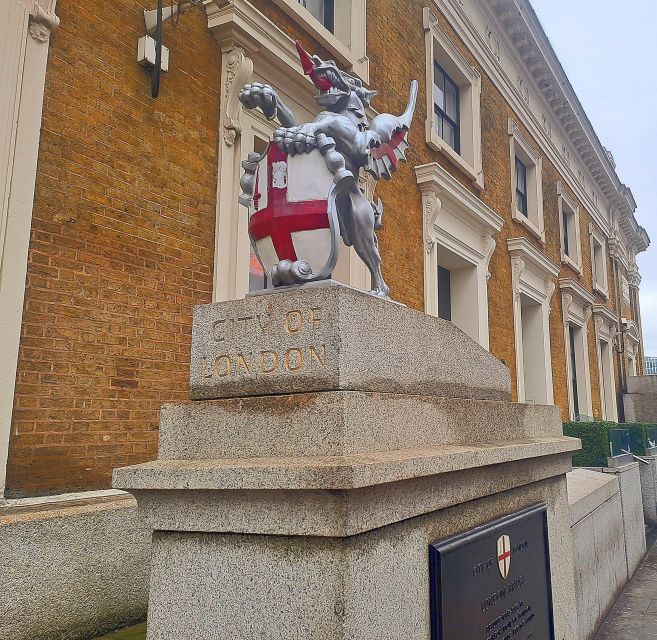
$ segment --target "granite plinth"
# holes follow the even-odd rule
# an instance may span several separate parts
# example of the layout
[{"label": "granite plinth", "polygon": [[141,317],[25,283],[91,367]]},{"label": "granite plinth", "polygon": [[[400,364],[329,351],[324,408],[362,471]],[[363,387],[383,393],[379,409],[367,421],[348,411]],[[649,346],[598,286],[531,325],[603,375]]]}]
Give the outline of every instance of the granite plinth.
[{"label": "granite plinth", "polygon": [[555,631],[561,640],[576,640],[572,552],[564,479],[580,441],[563,436],[558,408],[510,403],[510,376],[506,367],[450,323],[345,287],[328,284],[199,307],[195,309],[190,381],[192,402],[162,408],[158,461],[115,470],[113,485],[134,492],[141,514],[154,532],[148,631],[149,640],[251,638],[275,640],[422,639],[429,637],[428,544],[537,502],[547,502],[554,593]]},{"label": "granite plinth", "polygon": [[316,456],[335,456],[447,445],[475,444],[526,438],[556,437],[562,435],[559,407],[551,406],[388,393],[334,391],[328,392],[242,398],[164,405],[161,411],[158,456],[160,460],[195,460],[229,458]]},{"label": "granite plinth", "polygon": [[565,480],[562,476],[477,500],[346,538],[211,534],[159,531],[154,535],[148,640],[222,640],[232,638],[339,640],[426,640],[430,637],[428,544],[543,500],[548,504],[548,527],[556,639],[575,640],[577,636],[572,559]]},{"label": "granite plinth", "polygon": [[296,289],[269,295],[199,306],[194,311],[190,379],[191,399],[201,399],[338,390],[353,390],[501,400],[510,400],[510,373],[503,364],[451,323],[342,285],[317,288]]}]

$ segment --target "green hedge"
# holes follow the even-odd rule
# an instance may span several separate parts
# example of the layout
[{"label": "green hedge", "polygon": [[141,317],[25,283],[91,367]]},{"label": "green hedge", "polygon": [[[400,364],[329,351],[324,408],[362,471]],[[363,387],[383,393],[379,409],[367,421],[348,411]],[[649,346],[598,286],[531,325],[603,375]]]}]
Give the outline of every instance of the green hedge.
[{"label": "green hedge", "polygon": [[628,429],[630,438],[630,448],[633,453],[640,455],[644,454],[648,438],[648,429],[657,428],[657,424],[598,422],[568,422],[563,425],[564,435],[580,438],[582,442],[582,449],[573,455],[573,465],[577,467],[597,467],[606,466],[609,453],[608,431],[612,429]]}]

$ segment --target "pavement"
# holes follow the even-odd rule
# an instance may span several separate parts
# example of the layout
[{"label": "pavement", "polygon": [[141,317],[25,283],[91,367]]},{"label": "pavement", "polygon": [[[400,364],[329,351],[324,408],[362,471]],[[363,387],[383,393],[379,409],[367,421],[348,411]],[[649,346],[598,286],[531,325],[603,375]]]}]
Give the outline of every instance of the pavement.
[{"label": "pavement", "polygon": [[595,640],[657,640],[657,545],[655,541],[653,532],[650,549],[641,564],[621,595],[596,635]]}]

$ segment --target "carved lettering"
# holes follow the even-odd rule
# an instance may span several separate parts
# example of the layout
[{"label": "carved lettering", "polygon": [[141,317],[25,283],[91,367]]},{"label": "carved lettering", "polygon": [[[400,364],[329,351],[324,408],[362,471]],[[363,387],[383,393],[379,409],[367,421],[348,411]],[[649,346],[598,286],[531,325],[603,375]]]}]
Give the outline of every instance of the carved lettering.
[{"label": "carved lettering", "polygon": [[303,366],[303,354],[301,350],[296,348],[288,349],[285,355],[285,361],[286,369],[291,372],[295,372],[300,370]]},{"label": "carved lettering", "polygon": [[246,373],[248,374],[252,373],[249,365],[242,354],[238,354],[236,364],[236,375],[240,375],[240,368],[243,368]]},{"label": "carved lettering", "polygon": [[300,348],[291,347],[283,352],[279,352],[272,350],[263,350],[255,352],[242,352],[234,354],[222,354],[213,359],[211,367],[206,357],[201,358],[200,367],[200,377],[206,379],[211,377],[223,379],[229,377],[240,377],[274,373],[278,371],[285,371],[293,373],[302,372],[305,368],[314,369],[326,367],[326,353],[325,344],[320,346],[310,345]]},{"label": "carved lettering", "polygon": [[211,378],[213,373],[209,370],[208,365],[207,358],[202,356],[201,361],[201,377],[204,378]]},{"label": "carved lettering", "polygon": [[313,357],[319,366],[323,368],[325,365],[325,345],[321,345],[321,355],[313,346],[309,346],[309,357],[311,365],[312,366]]},{"label": "carved lettering", "polygon": [[284,322],[285,331],[289,334],[293,334],[297,333],[301,331],[303,327],[303,316],[300,310],[294,310],[287,313],[285,317],[285,324]]},{"label": "carved lettering", "polygon": [[271,314],[266,313],[264,314],[259,314],[256,316],[261,330],[265,333],[265,330],[271,328],[272,322]]},{"label": "carved lettering", "polygon": [[215,359],[214,364],[214,372],[217,377],[222,378],[232,373],[232,367],[231,358],[227,355],[220,355]]},{"label": "carved lettering", "polygon": [[310,313],[309,320],[312,328],[314,329],[320,324],[321,318],[319,314],[321,307],[310,308]]},{"label": "carved lettering", "polygon": [[226,320],[218,320],[213,323],[210,333],[213,340],[218,341],[216,342],[224,341],[226,336],[225,333],[226,329],[225,326]]},{"label": "carved lettering", "polygon": [[[275,371],[278,367],[278,356],[277,352],[273,351],[261,351],[259,359],[259,369],[261,373],[271,373]],[[266,361],[269,359],[269,362]]]}]

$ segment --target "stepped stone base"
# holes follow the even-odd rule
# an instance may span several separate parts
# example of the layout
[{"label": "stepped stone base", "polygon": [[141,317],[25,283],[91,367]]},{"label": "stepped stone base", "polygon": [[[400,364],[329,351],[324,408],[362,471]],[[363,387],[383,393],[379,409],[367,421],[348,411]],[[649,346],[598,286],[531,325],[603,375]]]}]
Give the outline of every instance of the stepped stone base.
[{"label": "stepped stone base", "polygon": [[[313,640],[425,640],[430,637],[428,544],[539,502],[547,503],[556,638],[576,639],[570,526],[565,476],[579,441],[562,435],[559,411],[554,407],[510,403],[509,371],[452,325],[344,287],[326,286],[201,307],[195,310],[191,384],[194,401],[162,408],[159,460],[114,471],[114,485],[133,492],[148,526],[154,529],[148,640],[250,638]],[[307,369],[292,370],[300,360],[263,375],[243,365],[256,352],[278,353],[308,350],[312,345],[315,352]],[[260,331],[266,315],[268,331]]]}]

